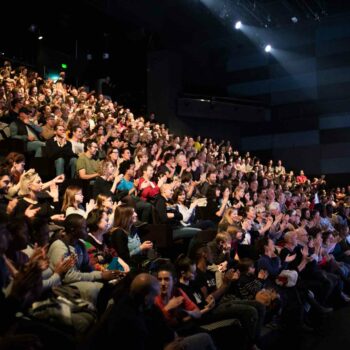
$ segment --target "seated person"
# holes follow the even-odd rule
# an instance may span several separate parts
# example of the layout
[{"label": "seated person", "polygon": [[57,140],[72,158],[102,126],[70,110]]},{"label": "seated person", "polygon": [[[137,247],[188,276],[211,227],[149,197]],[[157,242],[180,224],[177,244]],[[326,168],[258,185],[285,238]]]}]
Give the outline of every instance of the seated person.
[{"label": "seated person", "polygon": [[22,175],[20,185],[19,194],[22,198],[18,200],[18,202],[13,212],[13,216],[18,217],[27,216],[26,212],[28,208],[33,211],[33,215],[40,218],[61,221],[64,219],[64,215],[59,214],[59,197],[57,184],[53,182],[50,187],[50,191],[43,192],[43,184],[39,175],[35,171],[34,169],[31,169]]},{"label": "seated person", "polygon": [[89,230],[88,236],[84,241],[90,260],[90,264],[94,270],[102,271],[107,270],[119,270],[125,272],[129,272],[130,270],[129,266],[116,254],[115,250],[108,248],[104,243],[104,236],[107,232],[109,228],[107,212],[97,209],[93,209],[88,215],[87,220],[87,226]]},{"label": "seated person", "polygon": [[181,226],[180,222],[183,218],[181,213],[174,207],[168,204],[173,195],[173,185],[169,184],[163,184],[160,189],[160,196],[158,196],[155,203],[155,207],[160,223],[164,224],[168,224],[172,226],[173,230],[173,239],[184,238],[191,238],[197,233],[202,230],[198,228],[188,227]]},{"label": "seated person", "polygon": [[[163,264],[158,268],[157,277],[160,284],[160,294],[155,299],[155,305],[160,308],[169,326],[175,329],[181,335],[181,328],[186,328],[186,323],[192,319],[200,319],[202,314],[198,307],[187,295],[181,288],[176,286],[176,276],[174,267],[170,264]],[[193,333],[197,331],[196,327],[191,328],[191,326],[187,326],[186,333]]]},{"label": "seated person", "polygon": [[137,220],[137,215],[133,208],[125,205],[121,205],[116,208],[114,222],[114,227],[111,229],[109,234],[106,238],[108,241],[107,245],[115,250],[120,257],[128,264],[132,266],[136,266],[148,257],[143,253],[145,253],[153,248],[153,243],[150,241],[144,241],[142,244],[134,225]]},{"label": "seated person", "polygon": [[137,195],[136,187],[134,183],[135,169],[135,164],[130,161],[124,161],[119,168],[119,173],[123,176],[120,182],[117,187],[118,190],[124,193],[127,191],[129,196],[130,196],[132,201],[135,205],[135,208],[142,222],[151,222],[151,217],[152,207],[151,203],[146,202],[140,199]]},{"label": "seated person", "polygon": [[71,214],[78,214],[86,218],[90,211],[94,208],[95,204],[94,200],[90,200],[86,205],[85,209],[83,205],[84,198],[82,190],[79,186],[72,185],[67,187],[63,198],[63,202],[61,212],[63,212],[66,217]]},{"label": "seated person", "polygon": [[46,117],[46,123],[44,124],[42,128],[41,135],[44,138],[42,139],[48,140],[54,137],[55,135],[55,123],[56,125],[55,117],[53,114],[49,113]]},{"label": "seated person", "polygon": [[99,166],[98,171],[99,176],[96,177],[93,186],[93,198],[96,198],[100,194],[104,194],[112,196],[113,201],[119,202],[123,197],[129,193],[126,191],[120,192],[117,190],[117,186],[121,180],[123,176],[122,174],[118,174],[112,162],[108,160],[103,160],[105,161],[100,162]]},{"label": "seated person", "polygon": [[29,152],[34,152],[36,157],[42,157],[42,148],[45,144],[40,134],[42,128],[30,122],[30,118],[32,111],[26,107],[22,107],[19,111],[18,118],[10,124],[10,128],[11,138],[18,139],[25,141],[27,150]]},{"label": "seated person", "polygon": [[148,163],[141,167],[142,176],[139,180],[138,184],[138,188],[139,194],[141,198],[142,199],[146,201],[154,200],[155,198],[159,193],[159,188],[163,183],[163,181],[159,181],[158,185],[153,181],[151,181],[152,178],[154,173],[154,169],[152,165]]},{"label": "seated person", "polygon": [[54,269],[55,265],[60,261],[71,256],[75,256],[75,265],[66,273],[62,282],[65,284],[70,284],[76,286],[79,290],[82,298],[96,304],[98,294],[103,285],[103,284],[98,281],[106,281],[114,279],[120,274],[120,271],[115,270],[93,271],[90,265],[88,255],[84,245],[81,240],[86,238],[87,234],[86,229],[86,221],[81,215],[75,214],[70,214],[65,220],[64,224],[65,230],[63,235],[52,243],[48,251],[48,256],[51,269]]},{"label": "seated person", "polygon": [[157,279],[149,274],[143,273],[136,276],[132,282],[128,293],[116,302],[108,316],[106,329],[108,330],[106,338],[96,335],[96,344],[108,346],[111,342],[115,341],[115,335],[119,334],[119,341],[123,344],[128,344],[128,350],[137,350],[180,349],[195,350],[199,349],[214,350],[215,347],[209,334],[201,333],[183,338],[177,338],[175,331],[168,326],[162,313],[159,308],[154,306],[155,297],[160,293],[160,285]]},{"label": "seated person", "polygon": [[75,178],[76,169],[76,165],[77,159],[75,154],[72,149],[72,144],[66,140],[66,130],[64,124],[57,124],[54,129],[55,131],[55,136],[46,142],[46,153],[48,158],[54,160],[55,163],[56,173],[57,176],[65,173],[65,169],[69,170],[69,174],[71,178]]},{"label": "seated person", "polygon": [[86,151],[80,154],[77,161],[76,165],[76,169],[78,177],[83,180],[87,180],[91,181],[95,179],[99,176],[98,169],[99,165],[99,161],[97,161],[93,158],[96,154],[98,148],[97,143],[93,140],[88,139],[86,143]]}]

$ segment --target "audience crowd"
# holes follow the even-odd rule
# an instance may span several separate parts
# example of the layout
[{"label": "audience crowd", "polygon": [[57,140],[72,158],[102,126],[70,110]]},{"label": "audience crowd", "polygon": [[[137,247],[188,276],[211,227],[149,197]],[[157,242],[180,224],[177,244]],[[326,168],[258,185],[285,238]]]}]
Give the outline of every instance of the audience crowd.
[{"label": "audience crowd", "polygon": [[[350,188],[328,188],[325,176],[309,179],[302,169],[298,175],[285,168],[281,160],[264,164],[250,153],[241,154],[225,141],[219,143],[209,138],[174,135],[165,125],[134,114],[128,108],[99,95],[66,84],[64,72],[55,83],[22,66],[14,68],[7,60],[0,70],[0,148],[10,151],[2,156],[0,170],[0,305],[0,348],[37,349],[49,347],[52,343],[74,349],[80,346],[93,349],[116,340],[130,349],[222,349],[229,348],[256,349],[263,346],[262,329],[297,334],[315,331],[325,316],[350,302]],[[166,226],[172,231],[172,244],[166,249],[158,249],[157,242],[142,238],[146,227],[156,230]]]}]

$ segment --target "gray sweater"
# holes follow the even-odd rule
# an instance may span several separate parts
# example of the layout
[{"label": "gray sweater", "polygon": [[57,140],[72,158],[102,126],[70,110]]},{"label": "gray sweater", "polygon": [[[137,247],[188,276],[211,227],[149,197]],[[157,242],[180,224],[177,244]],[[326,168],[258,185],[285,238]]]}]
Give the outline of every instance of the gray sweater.
[{"label": "gray sweater", "polygon": [[[65,275],[64,280],[63,278],[63,283],[67,284],[82,281],[96,281],[102,279],[102,275],[101,271],[82,272],[79,270],[82,264],[82,257],[78,255],[77,258],[77,262],[74,267],[69,270]],[[48,254],[50,264],[50,268],[53,270],[55,265],[59,262],[66,257],[70,256],[72,254],[78,254],[73,246],[69,246],[69,250],[65,243],[58,239],[52,243],[49,249]]]}]

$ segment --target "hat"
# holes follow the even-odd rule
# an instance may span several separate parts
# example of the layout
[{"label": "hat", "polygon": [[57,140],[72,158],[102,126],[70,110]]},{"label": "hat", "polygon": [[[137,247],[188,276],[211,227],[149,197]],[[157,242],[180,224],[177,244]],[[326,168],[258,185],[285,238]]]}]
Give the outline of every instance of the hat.
[{"label": "hat", "polygon": [[32,110],[30,110],[30,109],[26,107],[23,107],[19,109],[19,114],[21,113],[28,114],[32,114]]}]

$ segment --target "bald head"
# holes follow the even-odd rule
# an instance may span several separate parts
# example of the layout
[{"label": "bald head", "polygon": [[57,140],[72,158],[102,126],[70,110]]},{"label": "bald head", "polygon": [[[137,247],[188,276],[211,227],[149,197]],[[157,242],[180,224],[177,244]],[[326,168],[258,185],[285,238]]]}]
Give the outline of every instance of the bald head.
[{"label": "bald head", "polygon": [[154,297],[159,294],[160,289],[158,280],[153,276],[149,274],[145,273],[141,273],[135,277],[131,284],[130,289],[130,294],[133,298],[141,303],[149,304],[153,304]]}]

